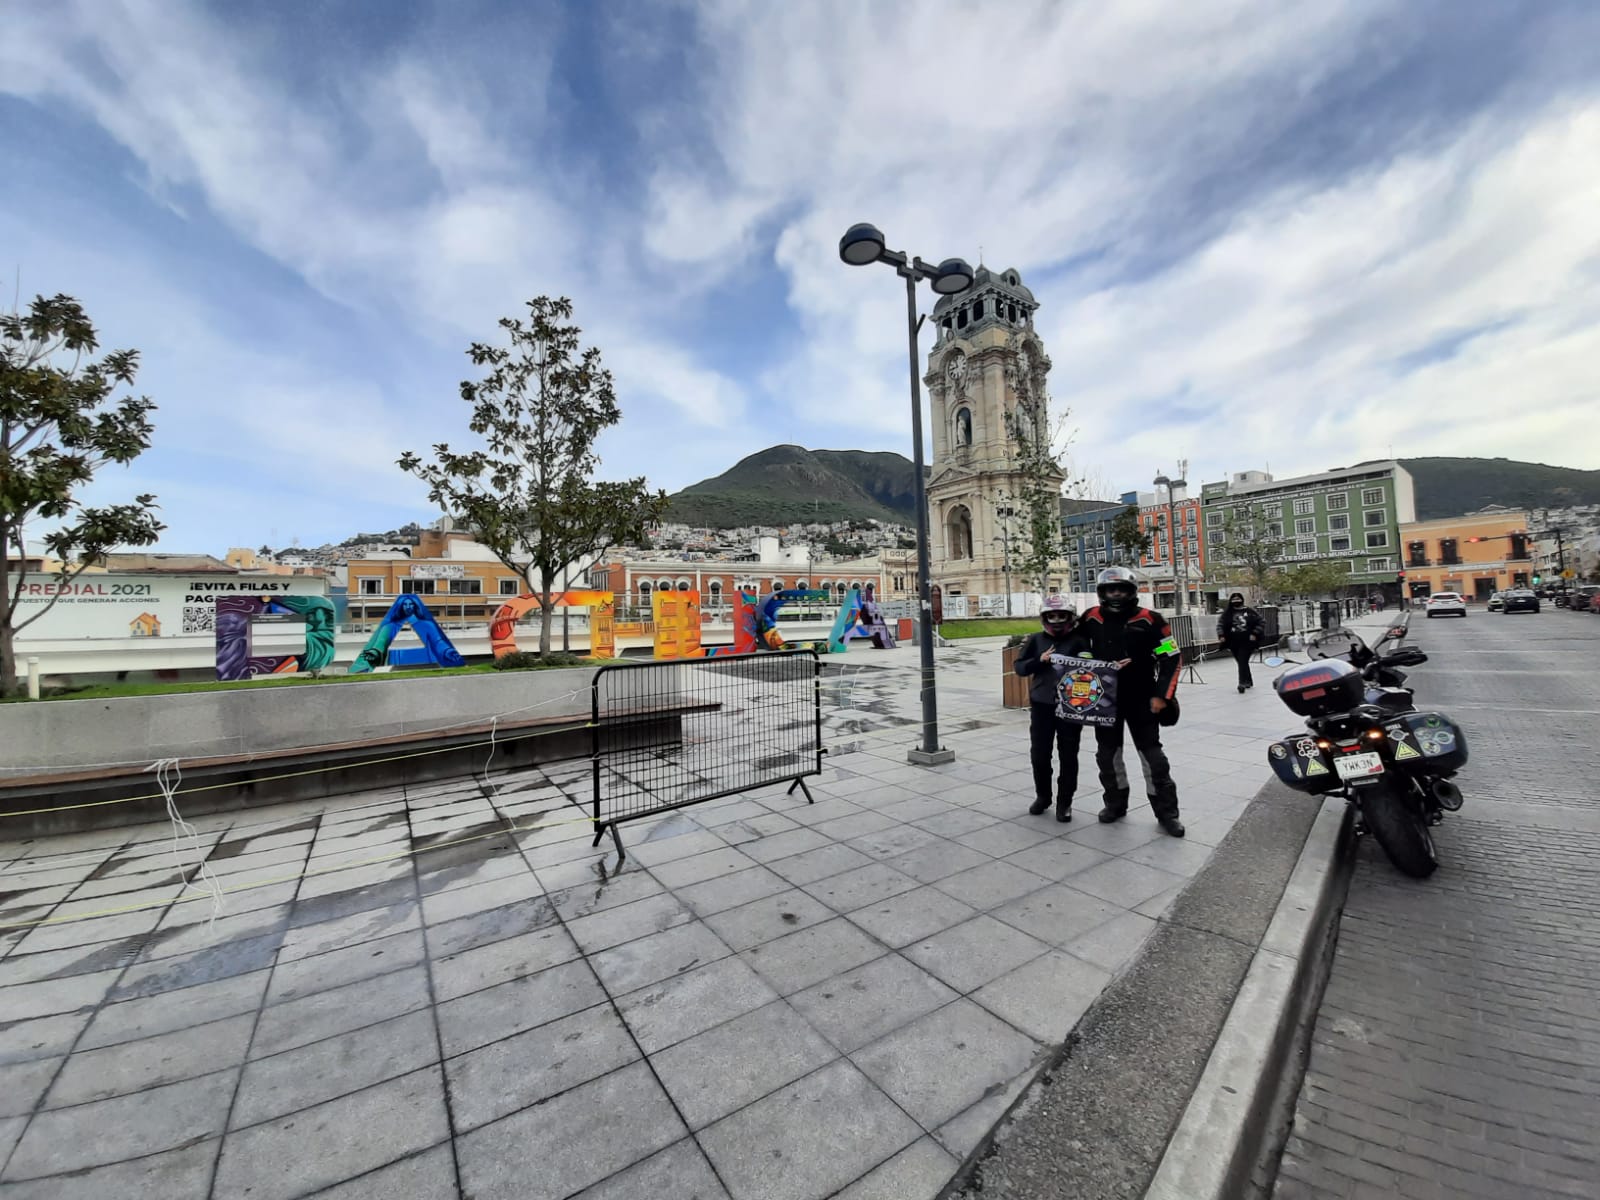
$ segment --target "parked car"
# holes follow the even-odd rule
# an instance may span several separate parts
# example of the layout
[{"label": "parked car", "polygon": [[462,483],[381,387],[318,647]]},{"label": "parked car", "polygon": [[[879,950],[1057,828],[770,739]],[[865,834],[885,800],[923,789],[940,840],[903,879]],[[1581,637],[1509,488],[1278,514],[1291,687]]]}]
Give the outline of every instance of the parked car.
[{"label": "parked car", "polygon": [[1425,616],[1430,619],[1439,616],[1458,616],[1464,618],[1467,614],[1466,602],[1461,595],[1453,592],[1438,592],[1430,595],[1426,601]]},{"label": "parked car", "polygon": [[1596,598],[1600,595],[1600,588],[1592,585],[1585,585],[1574,590],[1571,594],[1569,601],[1569,607],[1574,611],[1596,611],[1600,609],[1596,602]]},{"label": "parked car", "polygon": [[1505,610],[1505,594],[1500,592],[1496,592],[1491,595],[1486,605],[1486,610],[1490,612],[1501,612]]},{"label": "parked car", "polygon": [[1537,596],[1529,589],[1514,589],[1505,593],[1503,599],[1503,611],[1507,614],[1515,612],[1539,612],[1541,608],[1541,603]]}]

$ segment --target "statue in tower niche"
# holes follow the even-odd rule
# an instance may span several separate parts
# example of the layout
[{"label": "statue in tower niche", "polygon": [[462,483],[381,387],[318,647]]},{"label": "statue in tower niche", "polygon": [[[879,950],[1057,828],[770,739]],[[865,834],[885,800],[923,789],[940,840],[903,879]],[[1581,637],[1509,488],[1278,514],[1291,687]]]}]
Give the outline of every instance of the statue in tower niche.
[{"label": "statue in tower niche", "polygon": [[932,409],[933,449],[928,491],[933,577],[948,611],[1028,611],[1028,596],[1059,589],[1060,575],[1051,573],[1059,554],[1060,492],[1065,476],[1051,454],[1047,378],[1051,363],[1032,324],[1037,302],[1014,269],[997,272],[980,266],[969,289],[938,301],[932,313],[937,335],[924,378]]}]

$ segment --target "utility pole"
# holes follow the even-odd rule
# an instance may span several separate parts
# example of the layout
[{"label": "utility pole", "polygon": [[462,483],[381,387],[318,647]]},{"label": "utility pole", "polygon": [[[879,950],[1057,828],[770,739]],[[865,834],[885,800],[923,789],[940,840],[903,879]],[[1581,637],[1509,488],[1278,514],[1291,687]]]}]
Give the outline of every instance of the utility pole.
[{"label": "utility pole", "polygon": [[[999,519],[1000,534],[991,540],[991,544],[995,541],[1001,541],[1003,553],[1003,568],[1006,590],[1006,617],[1013,617],[1013,610],[1010,551],[1009,544],[1009,520],[1014,512],[1007,504],[996,505],[996,513]],[[999,498],[1004,501],[1011,499],[1003,492]]]}]

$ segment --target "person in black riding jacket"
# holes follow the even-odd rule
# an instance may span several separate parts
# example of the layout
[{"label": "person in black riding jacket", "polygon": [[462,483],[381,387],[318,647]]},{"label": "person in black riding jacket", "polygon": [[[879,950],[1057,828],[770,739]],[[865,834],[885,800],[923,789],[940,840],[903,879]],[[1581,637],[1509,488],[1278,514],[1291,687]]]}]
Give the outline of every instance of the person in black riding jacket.
[{"label": "person in black riding jacket", "polygon": [[1098,817],[1105,824],[1125,817],[1131,792],[1127,775],[1120,758],[1125,728],[1141,758],[1151,807],[1161,827],[1169,836],[1184,837],[1185,829],[1179,817],[1178,793],[1159,735],[1163,712],[1174,718],[1181,657],[1168,622],[1161,614],[1139,606],[1137,577],[1127,568],[1110,566],[1097,577],[1099,605],[1087,611],[1078,622],[1070,642],[1070,651],[1119,665],[1116,724],[1096,728],[1096,756],[1105,804]]},{"label": "person in black riding jacket", "polygon": [[1077,783],[1081,725],[1057,717],[1058,687],[1065,670],[1064,660],[1075,622],[1075,613],[1064,598],[1054,594],[1046,598],[1041,615],[1042,629],[1027,638],[1014,663],[1015,674],[1030,679],[1030,754],[1036,797],[1028,812],[1032,815],[1042,815],[1052,804],[1053,759],[1059,754],[1061,774],[1053,795],[1057,821],[1070,822],[1071,806]]},{"label": "person in black riding jacket", "polygon": [[1260,647],[1265,625],[1261,613],[1247,606],[1243,594],[1235,592],[1230,596],[1228,605],[1219,616],[1217,628],[1218,638],[1231,652],[1238,666],[1238,690],[1241,694],[1254,685],[1248,658]]}]

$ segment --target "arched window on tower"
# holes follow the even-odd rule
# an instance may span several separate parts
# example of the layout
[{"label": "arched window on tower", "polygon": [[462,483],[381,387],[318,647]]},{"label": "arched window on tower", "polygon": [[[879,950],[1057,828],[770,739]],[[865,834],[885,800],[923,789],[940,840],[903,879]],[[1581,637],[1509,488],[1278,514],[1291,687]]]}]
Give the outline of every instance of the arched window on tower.
[{"label": "arched window on tower", "polygon": [[973,320],[981,320],[985,313],[985,300],[980,298],[973,304]]},{"label": "arched window on tower", "polygon": [[966,309],[961,309],[957,315],[957,328],[962,329],[966,328],[968,324],[968,314]]},{"label": "arched window on tower", "polygon": [[973,438],[972,417],[971,410],[966,407],[962,407],[957,410],[955,418],[955,443],[957,447],[971,446]]}]

